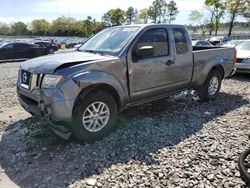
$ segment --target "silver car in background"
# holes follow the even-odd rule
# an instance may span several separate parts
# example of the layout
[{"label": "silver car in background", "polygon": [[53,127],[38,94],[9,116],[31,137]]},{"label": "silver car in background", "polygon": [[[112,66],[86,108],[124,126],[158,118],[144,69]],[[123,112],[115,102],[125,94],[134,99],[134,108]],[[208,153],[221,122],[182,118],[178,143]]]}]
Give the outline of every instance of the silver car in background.
[{"label": "silver car in background", "polygon": [[192,40],[192,46],[202,46],[209,47],[213,47],[214,45],[209,42],[210,41],[202,40]]},{"label": "silver car in background", "polygon": [[235,65],[236,69],[237,67],[237,72],[244,73],[250,73],[250,40],[245,40],[236,45],[237,55],[237,61]]}]

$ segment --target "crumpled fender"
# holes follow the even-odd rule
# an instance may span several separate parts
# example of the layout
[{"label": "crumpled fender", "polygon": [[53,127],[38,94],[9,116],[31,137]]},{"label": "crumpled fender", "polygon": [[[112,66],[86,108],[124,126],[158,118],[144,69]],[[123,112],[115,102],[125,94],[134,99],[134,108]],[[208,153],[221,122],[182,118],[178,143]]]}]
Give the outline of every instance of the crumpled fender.
[{"label": "crumpled fender", "polygon": [[76,82],[80,89],[78,94],[85,88],[89,88],[89,86],[93,86],[100,84],[105,84],[110,86],[115,89],[118,95],[119,95],[121,107],[122,106],[127,103],[128,97],[128,92],[124,85],[112,74],[104,71],[96,70],[90,70],[82,73],[79,73],[73,76],[72,79],[72,80]]}]

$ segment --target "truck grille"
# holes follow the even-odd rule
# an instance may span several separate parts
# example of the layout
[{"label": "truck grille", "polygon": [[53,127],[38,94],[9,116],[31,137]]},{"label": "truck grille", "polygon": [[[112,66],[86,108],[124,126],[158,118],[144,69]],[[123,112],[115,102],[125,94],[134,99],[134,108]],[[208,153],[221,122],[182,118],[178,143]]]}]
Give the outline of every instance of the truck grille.
[{"label": "truck grille", "polygon": [[20,80],[19,80],[21,87],[22,87],[28,90],[32,90],[37,87],[40,87],[41,77],[41,75],[39,74],[33,74],[30,72],[25,70],[21,70],[20,75]]},{"label": "truck grille", "polygon": [[31,73],[25,70],[21,70],[20,81],[22,87],[26,89],[30,89],[30,87],[32,75]]}]

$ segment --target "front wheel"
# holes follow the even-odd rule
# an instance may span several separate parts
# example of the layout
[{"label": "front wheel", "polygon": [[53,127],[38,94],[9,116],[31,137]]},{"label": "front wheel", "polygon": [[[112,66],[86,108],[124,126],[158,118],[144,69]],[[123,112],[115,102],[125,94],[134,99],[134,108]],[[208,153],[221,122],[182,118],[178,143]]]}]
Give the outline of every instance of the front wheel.
[{"label": "front wheel", "polygon": [[92,142],[97,140],[107,135],[114,127],[115,120],[117,115],[117,104],[113,97],[108,93],[104,91],[97,91],[91,93],[82,99],[78,99],[77,104],[74,110],[73,115],[72,131],[74,136],[79,140],[83,142]]},{"label": "front wheel", "polygon": [[197,91],[198,94],[201,101],[206,101],[215,99],[217,97],[221,87],[222,77],[222,73],[216,70],[212,70],[209,74],[206,80],[203,85],[198,88]]}]

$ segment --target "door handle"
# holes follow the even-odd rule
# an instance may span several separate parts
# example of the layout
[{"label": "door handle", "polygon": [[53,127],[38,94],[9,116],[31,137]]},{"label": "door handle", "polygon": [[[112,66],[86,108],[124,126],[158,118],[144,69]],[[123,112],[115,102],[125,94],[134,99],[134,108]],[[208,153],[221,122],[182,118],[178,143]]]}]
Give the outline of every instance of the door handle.
[{"label": "door handle", "polygon": [[169,66],[175,63],[173,62],[175,61],[170,60],[168,60],[165,64]]}]

